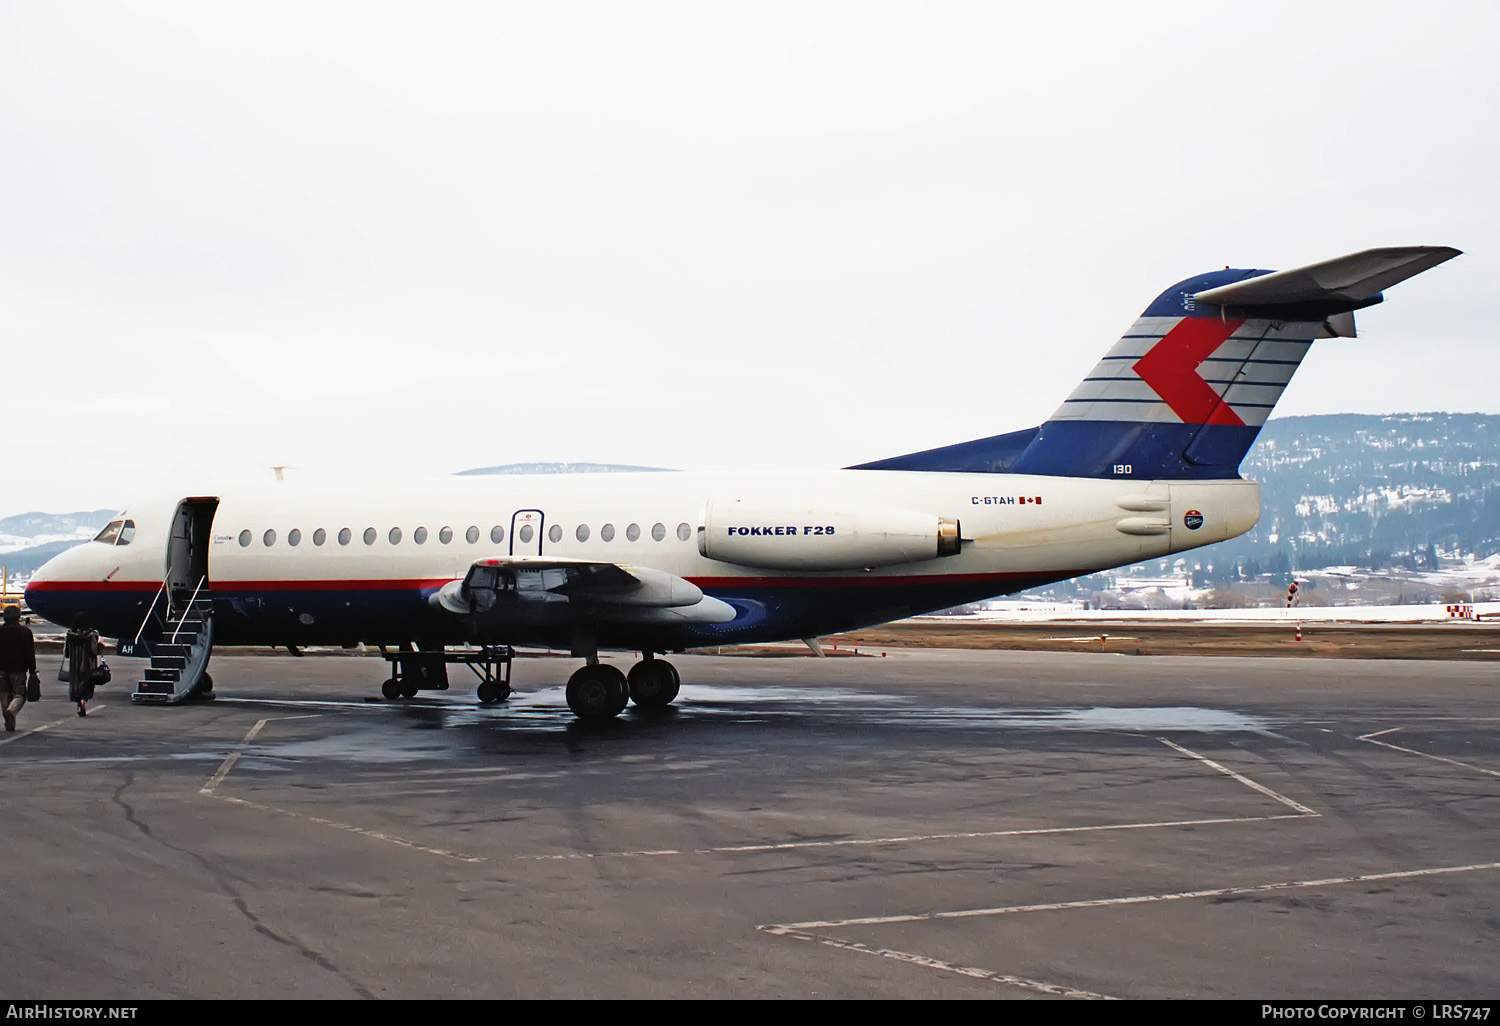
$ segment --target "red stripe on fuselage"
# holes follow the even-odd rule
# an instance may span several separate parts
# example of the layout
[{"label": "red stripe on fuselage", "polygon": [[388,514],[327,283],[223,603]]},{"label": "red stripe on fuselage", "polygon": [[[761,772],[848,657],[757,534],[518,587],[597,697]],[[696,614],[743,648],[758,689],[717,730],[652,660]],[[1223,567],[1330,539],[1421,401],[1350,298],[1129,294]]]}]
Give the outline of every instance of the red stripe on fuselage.
[{"label": "red stripe on fuselage", "polygon": [[49,581],[31,582],[24,590],[38,593],[52,591],[67,592],[154,592],[160,589],[162,582],[110,581]]},{"label": "red stripe on fuselage", "polygon": [[[702,589],[751,588],[786,588],[893,587],[1029,580],[1040,576],[1085,575],[1096,571],[1086,569],[1059,571],[1039,569],[1020,572],[881,576],[813,577],[695,577],[686,579]],[[214,581],[209,584],[210,594],[271,591],[370,591],[427,590],[439,588],[456,578],[380,580],[304,580]],[[30,585],[34,591],[99,592],[154,591],[160,587],[160,582],[44,581]]]}]

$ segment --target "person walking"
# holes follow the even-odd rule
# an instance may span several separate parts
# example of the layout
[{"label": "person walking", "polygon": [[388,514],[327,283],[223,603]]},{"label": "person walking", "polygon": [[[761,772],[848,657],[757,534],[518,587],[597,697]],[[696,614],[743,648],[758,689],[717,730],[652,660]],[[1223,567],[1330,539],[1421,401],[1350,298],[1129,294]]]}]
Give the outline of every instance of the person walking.
[{"label": "person walking", "polygon": [[37,679],[34,639],[31,630],[20,622],[20,610],[16,605],[5,606],[0,624],[0,706],[3,710],[4,727],[7,732],[13,732],[16,726],[17,715],[26,702],[28,677]]},{"label": "person walking", "polygon": [[98,665],[100,650],[99,634],[91,628],[87,614],[80,613],[75,616],[73,626],[66,634],[64,652],[69,672],[69,700],[77,703],[77,715],[83,717],[87,715],[87,701],[92,699],[94,690],[93,674]]}]

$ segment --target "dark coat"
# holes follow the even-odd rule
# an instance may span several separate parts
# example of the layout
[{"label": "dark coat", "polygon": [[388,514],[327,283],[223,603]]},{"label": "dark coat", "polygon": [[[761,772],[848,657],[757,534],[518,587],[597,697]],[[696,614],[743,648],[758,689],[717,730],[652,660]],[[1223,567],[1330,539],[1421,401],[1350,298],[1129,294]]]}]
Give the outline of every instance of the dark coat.
[{"label": "dark coat", "polygon": [[69,676],[69,700],[75,702],[93,699],[94,687],[91,681],[91,676],[98,663],[100,652],[100,641],[98,633],[90,629],[70,629],[65,638],[64,654],[68,664]]},{"label": "dark coat", "polygon": [[36,673],[36,664],[34,640],[31,630],[18,621],[0,623],[0,672],[27,672]]}]

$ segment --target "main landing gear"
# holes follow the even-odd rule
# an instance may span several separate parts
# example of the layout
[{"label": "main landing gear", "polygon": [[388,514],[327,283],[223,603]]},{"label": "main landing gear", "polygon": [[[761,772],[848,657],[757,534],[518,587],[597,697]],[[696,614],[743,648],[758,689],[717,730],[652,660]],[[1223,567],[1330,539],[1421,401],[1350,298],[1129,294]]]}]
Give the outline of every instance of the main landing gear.
[{"label": "main landing gear", "polygon": [[656,659],[648,652],[645,658],[631,669],[628,676],[616,667],[596,662],[584,666],[574,673],[567,684],[566,695],[568,706],[581,720],[600,720],[616,716],[631,702],[644,709],[661,709],[671,703],[680,690],[680,676],[669,662]]}]

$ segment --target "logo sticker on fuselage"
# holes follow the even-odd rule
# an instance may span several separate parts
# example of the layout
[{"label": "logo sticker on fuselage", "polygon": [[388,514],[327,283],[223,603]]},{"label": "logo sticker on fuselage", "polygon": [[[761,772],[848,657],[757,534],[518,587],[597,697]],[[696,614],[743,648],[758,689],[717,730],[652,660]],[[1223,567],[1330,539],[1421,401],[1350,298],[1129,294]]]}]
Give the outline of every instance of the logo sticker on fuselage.
[{"label": "logo sticker on fuselage", "polygon": [[1194,510],[1188,510],[1184,517],[1184,525],[1190,530],[1198,530],[1204,524],[1204,516],[1200,511]]}]

